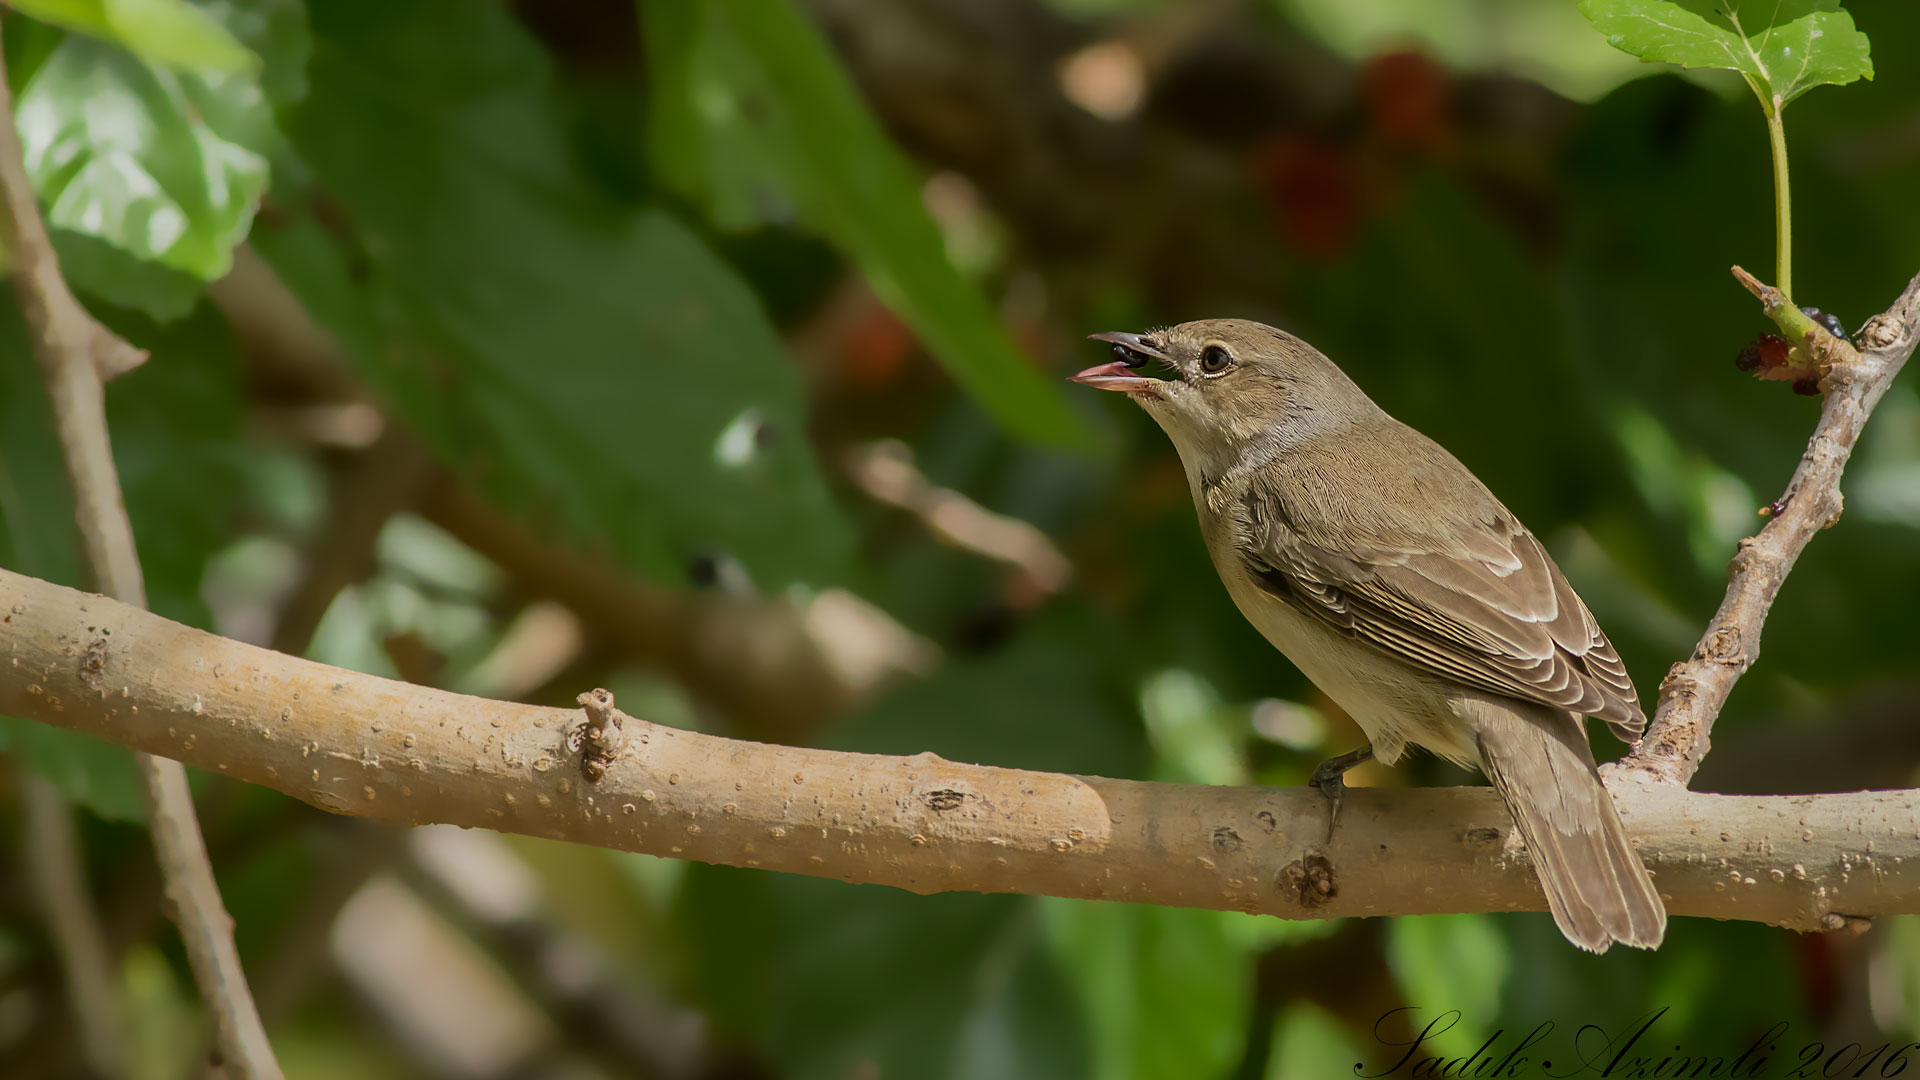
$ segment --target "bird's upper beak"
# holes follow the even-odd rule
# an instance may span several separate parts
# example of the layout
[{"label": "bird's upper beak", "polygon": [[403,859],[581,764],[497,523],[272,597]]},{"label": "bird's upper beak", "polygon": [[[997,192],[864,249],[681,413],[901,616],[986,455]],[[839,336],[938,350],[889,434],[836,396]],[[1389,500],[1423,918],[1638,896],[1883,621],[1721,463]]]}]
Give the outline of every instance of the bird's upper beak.
[{"label": "bird's upper beak", "polygon": [[1089,335],[1089,339],[1110,342],[1114,347],[1115,359],[1109,363],[1089,368],[1069,377],[1073,381],[1100,389],[1129,392],[1146,390],[1152,387],[1158,380],[1132,374],[1133,370],[1143,365],[1151,358],[1171,363],[1170,357],[1163,351],[1145,341],[1137,334],[1121,332],[1104,332]]}]

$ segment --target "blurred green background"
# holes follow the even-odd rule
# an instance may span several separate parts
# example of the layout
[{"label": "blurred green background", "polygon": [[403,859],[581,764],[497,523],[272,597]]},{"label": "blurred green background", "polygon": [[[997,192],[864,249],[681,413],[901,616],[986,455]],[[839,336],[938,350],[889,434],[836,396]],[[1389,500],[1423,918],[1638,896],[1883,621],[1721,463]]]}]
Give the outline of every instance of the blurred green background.
[{"label": "blurred green background", "polygon": [[[1771,182],[1763,120],[1741,84],[1634,62],[1558,0],[897,0],[227,1],[91,5],[39,1],[4,16],[5,56],[29,165],[69,278],[92,309],[154,357],[108,389],[114,443],[155,608],[173,618],[347,667],[475,693],[557,704],[600,684],[646,719],[748,738],[1139,778],[1288,785],[1361,736],[1234,612],[1205,556],[1172,448],[1131,404],[1062,381],[1103,356],[1085,333],[1233,314],[1277,323],[1320,345],[1387,409],[1455,451],[1545,540],[1651,696],[1717,604],[1733,546],[1787,481],[1819,404],[1735,372],[1734,353],[1767,325],[1726,268],[1772,269]],[[1732,1056],[1778,1021],[1787,1046],[1920,1040],[1920,924],[1897,918],[1849,939],[1681,918],[1660,953],[1577,954],[1540,914],[1311,923],[1009,896],[928,896],[435,828],[405,835],[202,775],[201,811],[249,973],[290,1077],[1314,1078],[1384,1070],[1398,1040],[1449,1008],[1463,1015],[1435,1048],[1464,1054],[1497,1030],[1624,1028],[1665,1006],[1658,1049]],[[1920,397],[1909,378],[1889,392],[1848,472],[1848,516],[1801,559],[1768,624],[1765,655],[1728,704],[1698,787],[1767,793],[1913,785],[1920,754]],[[0,1076],[76,1076],[76,1033],[20,861],[19,770],[50,776],[83,807],[89,869],[128,997],[137,1077],[196,1077],[205,1021],[162,907],[127,756],[64,732],[0,720],[0,801]],[[1848,5],[1878,52],[1875,81],[1812,93],[1790,111],[1798,296],[1858,328],[1920,270],[1920,7],[1894,0]],[[16,305],[0,313],[0,565],[81,585],[64,477]],[[1376,786],[1478,782],[1426,759],[1353,778]]]}]

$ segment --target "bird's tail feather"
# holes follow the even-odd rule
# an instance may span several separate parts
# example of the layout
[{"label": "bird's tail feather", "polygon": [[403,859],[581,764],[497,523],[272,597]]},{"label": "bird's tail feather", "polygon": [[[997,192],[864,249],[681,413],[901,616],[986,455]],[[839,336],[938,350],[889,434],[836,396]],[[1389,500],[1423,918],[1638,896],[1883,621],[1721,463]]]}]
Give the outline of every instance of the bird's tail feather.
[{"label": "bird's tail feather", "polygon": [[1634,947],[1652,949],[1662,943],[1666,913],[1646,869],[1628,841],[1622,821],[1602,783],[1579,721],[1566,712],[1484,701],[1468,701],[1460,711],[1475,732],[1483,768],[1509,808],[1530,854],[1557,926],[1574,945],[1599,954],[1616,941]]}]

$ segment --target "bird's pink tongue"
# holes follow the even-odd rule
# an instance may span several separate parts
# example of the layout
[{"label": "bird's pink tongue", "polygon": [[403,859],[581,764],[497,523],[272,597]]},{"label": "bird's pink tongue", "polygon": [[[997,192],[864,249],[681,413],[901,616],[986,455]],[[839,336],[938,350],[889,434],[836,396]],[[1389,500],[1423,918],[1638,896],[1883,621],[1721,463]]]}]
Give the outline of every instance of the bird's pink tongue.
[{"label": "bird's pink tongue", "polygon": [[1129,365],[1119,360],[1089,368],[1071,376],[1071,381],[1101,389],[1119,391],[1129,391],[1141,389],[1149,385],[1154,380],[1135,375]]}]

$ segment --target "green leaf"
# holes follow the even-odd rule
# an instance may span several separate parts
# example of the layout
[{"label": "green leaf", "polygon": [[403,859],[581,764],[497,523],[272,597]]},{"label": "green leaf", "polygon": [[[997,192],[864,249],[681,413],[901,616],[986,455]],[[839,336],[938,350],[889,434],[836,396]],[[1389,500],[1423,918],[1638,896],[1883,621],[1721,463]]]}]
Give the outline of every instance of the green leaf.
[{"label": "green leaf", "polygon": [[200,69],[225,72],[248,72],[258,69],[260,59],[231,35],[218,19],[185,0],[13,0],[11,7],[40,20],[119,45],[151,63],[177,69]]},{"label": "green leaf", "polygon": [[1073,980],[1094,1035],[1097,1080],[1203,1080],[1226,1075],[1244,1054],[1253,976],[1253,953],[1238,947],[1225,919],[1238,913],[1081,901],[1048,901],[1049,927],[1056,951]]},{"label": "green leaf", "polygon": [[676,917],[693,996],[721,1029],[753,1039],[765,1061],[779,1062],[781,1075],[803,1080],[836,1080],[852,1075],[948,1080],[1047,1080],[1088,1075],[1087,1047],[1070,991],[1048,951],[1037,898],[956,894],[917,896],[900,890],[696,864],[689,866]]},{"label": "green leaf", "polygon": [[[1144,767],[1142,743],[1121,702],[1107,696],[1090,661],[1102,651],[1103,630],[1070,610],[1046,615],[995,654],[952,661],[926,678],[900,685],[833,729],[824,743],[832,748],[870,753],[903,754],[931,751],[952,760],[1038,770],[1114,776],[1137,776]],[[1122,646],[1116,643],[1108,655],[1117,655]]]},{"label": "green leaf", "polygon": [[104,819],[137,823],[145,821],[144,784],[129,750],[83,734],[24,719],[0,716],[0,753],[15,755],[21,764],[53,783],[68,799]]},{"label": "green leaf", "polygon": [[622,208],[592,185],[572,152],[548,57],[504,9],[440,0],[330,3],[312,10],[315,45],[308,98],[287,115],[288,133],[362,250],[344,251],[315,222],[257,237],[255,242],[320,319],[336,331],[360,370],[413,427],[496,498],[567,539],[608,539],[629,565],[655,576],[680,577],[691,556],[719,551],[736,557],[763,588],[835,576],[851,542],[808,445],[801,379],[752,293],[700,238],[664,211]]},{"label": "green leaf", "polygon": [[1481,1043],[1498,1017],[1501,994],[1511,963],[1508,945],[1490,916],[1482,914],[1403,916],[1389,922],[1387,951],[1389,962],[1406,1001],[1413,1010],[1410,1020],[1417,1029],[1455,1009],[1459,1019],[1443,1032],[1437,1030],[1431,1042],[1436,1050],[1449,1055],[1465,1054]]},{"label": "green leaf", "polygon": [[1169,781],[1221,785],[1244,784],[1249,779],[1243,744],[1249,727],[1246,711],[1229,709],[1221,701],[1217,690],[1199,674],[1182,669],[1164,669],[1150,673],[1140,687],[1140,707],[1153,746],[1163,765],[1157,778]]},{"label": "green leaf", "polygon": [[277,105],[292,104],[302,99],[307,91],[306,68],[312,54],[312,41],[308,24],[306,4],[301,0],[199,0],[203,8],[218,20],[262,60],[257,80],[268,99]]},{"label": "green leaf", "polygon": [[1054,445],[1084,444],[1088,433],[1055,384],[1016,348],[976,286],[963,278],[947,257],[944,241],[921,201],[919,178],[867,108],[816,27],[788,0],[727,0],[710,4],[644,4],[649,63],[656,82],[651,126],[655,167],[669,184],[707,207],[722,227],[738,228],[783,213],[787,205],[856,261],[879,297],[909,325],[960,384],[1009,431],[1024,438]]},{"label": "green leaf", "polygon": [[261,90],[275,106],[289,106],[307,95],[307,60],[313,59],[313,35],[307,29],[307,4],[301,0],[194,0],[206,14],[214,17],[259,58],[257,77]]},{"label": "green leaf", "polygon": [[1353,1075],[1367,1075],[1379,1065],[1364,1061],[1350,1031],[1335,1017],[1309,1001],[1295,1001],[1281,1010],[1274,1025],[1264,1080],[1316,1080]]},{"label": "green leaf", "polygon": [[1649,62],[1674,63],[1684,67],[1731,69],[1744,75],[1771,115],[1817,84],[1841,85],[1873,76],[1868,40],[1836,0],[1581,0],[1580,9],[1614,47]]},{"label": "green leaf", "polygon": [[257,84],[247,77],[204,73],[176,73],[156,68],[115,47],[72,36],[59,44],[20,94],[17,118],[28,170],[50,226],[100,238],[137,257],[211,280],[230,269],[232,247],[245,237],[267,181],[267,160],[262,153],[273,139],[272,118]]},{"label": "green leaf", "polygon": [[158,322],[168,322],[187,316],[199,299],[207,284],[196,276],[139,257],[96,236],[53,227],[49,232],[63,274],[71,286],[84,296],[141,313]]}]

